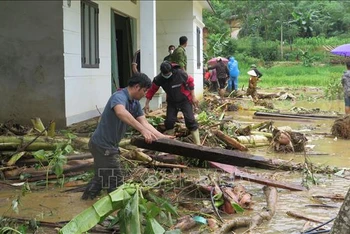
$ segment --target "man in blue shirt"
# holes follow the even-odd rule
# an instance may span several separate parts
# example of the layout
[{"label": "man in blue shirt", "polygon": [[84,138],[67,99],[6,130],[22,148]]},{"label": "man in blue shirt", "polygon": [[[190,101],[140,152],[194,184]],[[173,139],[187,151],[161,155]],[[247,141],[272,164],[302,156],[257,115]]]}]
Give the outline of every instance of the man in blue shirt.
[{"label": "man in blue shirt", "polygon": [[129,80],[128,87],[117,91],[110,97],[101,116],[99,123],[89,142],[89,148],[94,158],[94,176],[87,186],[82,196],[82,199],[94,199],[100,192],[102,188],[106,188],[108,192],[112,192],[123,183],[123,177],[120,165],[118,144],[125,135],[128,125],[138,130],[148,143],[163,137],[169,137],[157,131],[146,119],[140,105],[139,101],[151,86],[151,81],[147,75],[143,73],[135,73]]},{"label": "man in blue shirt", "polygon": [[238,77],[240,73],[238,66],[238,63],[232,55],[229,59],[228,66],[229,73],[228,88],[227,88],[230,93],[233,89],[237,91],[238,89]]}]

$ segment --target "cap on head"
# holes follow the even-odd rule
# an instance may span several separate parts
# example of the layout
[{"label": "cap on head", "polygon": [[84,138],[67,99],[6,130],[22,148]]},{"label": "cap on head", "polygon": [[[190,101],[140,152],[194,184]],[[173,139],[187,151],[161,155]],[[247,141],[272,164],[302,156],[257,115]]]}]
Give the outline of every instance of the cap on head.
[{"label": "cap on head", "polygon": [[217,57],[216,60],[216,61],[220,62],[218,61],[222,61],[222,58],[221,57]]},{"label": "cap on head", "polygon": [[256,68],[256,66],[257,65],[253,64],[249,67],[254,68]]},{"label": "cap on head", "polygon": [[164,61],[160,66],[160,69],[161,73],[165,75],[170,73],[172,70],[172,66],[168,61]]},{"label": "cap on head", "polygon": [[255,71],[253,70],[251,70],[247,72],[248,75],[256,77],[257,75]]}]

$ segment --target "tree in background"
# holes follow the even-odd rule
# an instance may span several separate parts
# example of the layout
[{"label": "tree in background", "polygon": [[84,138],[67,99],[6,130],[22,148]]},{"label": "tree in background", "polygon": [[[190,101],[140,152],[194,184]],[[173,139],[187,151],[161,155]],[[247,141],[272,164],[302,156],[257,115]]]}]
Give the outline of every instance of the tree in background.
[{"label": "tree in background", "polygon": [[[253,0],[237,1],[229,1],[211,0],[215,13],[204,12],[203,20],[209,32],[208,48],[205,55],[209,58],[219,55],[223,56],[244,51],[246,55],[254,57],[258,59],[262,59],[262,52],[249,48],[239,41],[246,38],[250,40],[249,47],[254,46],[258,49],[263,48],[265,54],[267,50],[270,55],[264,56],[271,59],[275,58],[283,60],[286,52],[290,56],[293,49],[293,45],[298,38],[311,38],[316,36],[320,36],[326,38],[335,36],[338,38],[345,38],[349,36],[350,22],[350,1],[287,1],[283,0],[269,1]],[[238,20],[240,25],[240,31],[238,35],[238,41],[231,42],[229,22],[234,18]],[[286,44],[290,46],[289,51],[284,52]],[[273,48],[275,41],[279,41],[278,47]],[[231,44],[236,47],[230,48]],[[276,57],[276,52],[280,55]]]}]

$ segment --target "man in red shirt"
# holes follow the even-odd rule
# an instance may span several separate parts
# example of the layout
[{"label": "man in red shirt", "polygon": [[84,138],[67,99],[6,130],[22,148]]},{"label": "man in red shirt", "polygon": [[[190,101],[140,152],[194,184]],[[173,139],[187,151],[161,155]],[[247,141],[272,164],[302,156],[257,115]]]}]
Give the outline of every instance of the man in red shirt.
[{"label": "man in red shirt", "polygon": [[195,119],[193,111],[193,105],[198,106],[198,101],[195,96],[194,91],[194,81],[193,77],[189,75],[176,64],[172,64],[167,61],[165,61],[161,64],[160,69],[161,73],[156,76],[153,80],[151,88],[147,91],[146,96],[147,99],[144,108],[147,113],[149,110],[149,103],[153,96],[158,91],[159,87],[163,88],[167,95],[166,99],[167,103],[167,109],[166,118],[164,123],[166,130],[173,129],[177,118],[178,111],[181,111],[183,113],[187,129],[190,130],[195,142],[195,144],[200,145],[200,140],[197,121]]}]

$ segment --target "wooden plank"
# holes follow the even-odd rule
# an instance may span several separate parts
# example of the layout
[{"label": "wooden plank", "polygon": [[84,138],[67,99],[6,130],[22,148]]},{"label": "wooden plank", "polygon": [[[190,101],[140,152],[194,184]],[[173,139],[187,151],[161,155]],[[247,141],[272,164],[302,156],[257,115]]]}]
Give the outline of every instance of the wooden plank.
[{"label": "wooden plank", "polygon": [[237,171],[234,167],[230,167],[229,165],[239,166],[243,167],[248,166],[266,169],[285,169],[279,165],[273,165],[270,161],[260,156],[256,156],[236,150],[228,150],[220,148],[212,148],[204,146],[200,146],[170,139],[160,139],[149,144],[146,143],[142,137],[136,137],[131,139],[131,144],[141,148],[170,153],[193,158],[227,164],[225,170],[231,174],[234,172],[236,177],[245,179],[250,181],[264,184],[276,187],[288,189],[295,191],[301,191],[306,189],[302,186],[283,183],[280,183],[248,174],[241,171]]},{"label": "wooden plank", "polygon": [[293,118],[283,117],[267,116],[253,116],[252,119],[266,120],[271,121],[286,121],[291,122],[289,121],[304,122],[312,122],[317,119],[303,119]]},{"label": "wooden plank", "polygon": [[269,165],[268,161],[264,158],[260,156],[256,156],[235,150],[228,150],[220,148],[212,148],[204,146],[200,146],[179,141],[171,139],[164,138],[153,142],[151,144],[147,144],[142,137],[131,138],[131,144],[141,148],[164,152],[171,153],[187,157],[195,158],[205,160],[218,162],[230,165],[234,165],[243,167],[248,166],[266,169],[277,169],[273,165]]},{"label": "wooden plank", "polygon": [[255,112],[254,115],[257,116],[264,116],[281,117],[293,118],[306,119],[335,119],[339,118],[339,116],[329,115],[323,115],[307,114],[303,114],[285,113],[278,113],[260,112]]},{"label": "wooden plank", "polygon": [[267,169],[294,170],[300,170],[299,165],[292,164],[288,161],[282,160],[275,162],[277,160],[268,160],[263,157],[250,154],[236,150],[229,150],[216,147],[216,148],[197,145],[166,138],[160,139],[149,144],[144,141],[144,138],[140,137],[136,137],[131,139],[131,144],[141,148],[147,149],[179,155],[187,157],[195,158],[209,161],[213,161],[230,165],[238,166],[242,167],[246,166]]},{"label": "wooden plank", "polygon": [[261,184],[279,188],[288,189],[292,191],[302,191],[306,190],[306,188],[300,185],[289,183],[284,183],[277,181],[272,180],[249,174],[250,173],[243,172],[236,167],[231,165],[229,165],[213,162],[208,162],[214,167],[222,169],[222,170],[231,174],[234,175],[235,178],[244,180]]}]

